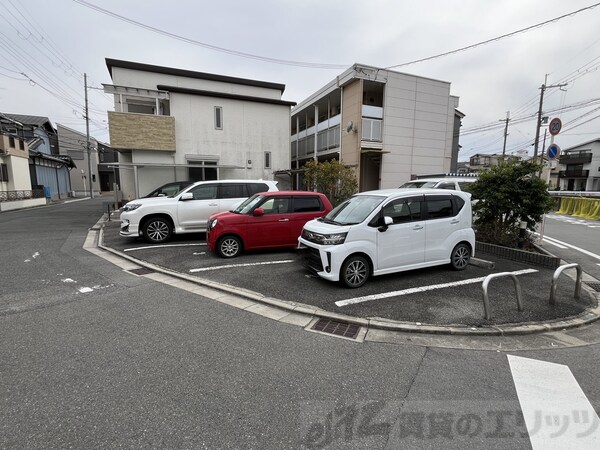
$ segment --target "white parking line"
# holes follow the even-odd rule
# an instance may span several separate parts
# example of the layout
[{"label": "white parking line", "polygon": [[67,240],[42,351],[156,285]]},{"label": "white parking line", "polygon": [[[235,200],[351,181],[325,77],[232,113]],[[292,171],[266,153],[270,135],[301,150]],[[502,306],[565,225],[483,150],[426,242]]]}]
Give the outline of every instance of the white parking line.
[{"label": "white parking line", "polygon": [[222,269],[242,267],[265,265],[281,264],[294,262],[294,260],[283,260],[281,261],[264,262],[256,263],[252,263],[234,264],[218,266],[209,267],[193,269],[189,269],[191,273],[209,271]]},{"label": "white parking line", "polygon": [[[484,281],[486,277],[468,279],[455,282],[424,286],[402,290],[360,297],[353,298],[335,302],[336,306],[340,307],[364,302],[383,299],[428,291],[451,287],[459,286],[478,283]],[[525,269],[520,271],[508,272],[512,274],[517,275],[535,273],[539,270],[532,269]]]},{"label": "white parking line", "polygon": [[126,252],[139,250],[148,249],[158,248],[173,247],[195,246],[205,246],[208,244],[204,243],[190,243],[186,244],[174,244],[154,245],[150,246],[138,247],[125,249],[122,251]]},{"label": "white parking line", "polygon": [[548,236],[544,236],[544,240],[548,239],[550,241],[548,242],[553,241],[551,243],[557,243],[578,251],[594,258],[600,260],[600,255],[590,252],[586,250],[567,243],[554,238]]}]

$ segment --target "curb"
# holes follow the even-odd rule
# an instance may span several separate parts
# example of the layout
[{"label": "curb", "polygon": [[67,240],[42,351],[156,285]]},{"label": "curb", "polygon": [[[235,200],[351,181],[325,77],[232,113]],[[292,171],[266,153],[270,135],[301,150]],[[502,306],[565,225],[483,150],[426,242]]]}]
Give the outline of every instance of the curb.
[{"label": "curb", "polygon": [[[114,249],[103,245],[103,239],[105,215],[90,230],[99,231],[96,247],[146,268],[205,287],[218,290],[223,292],[287,311],[291,313],[303,314],[314,317],[349,323],[377,330],[410,333],[415,333],[458,336],[509,336],[534,334],[576,328],[592,323],[600,319],[600,306],[588,309],[579,315],[546,322],[537,322],[517,323],[475,327],[464,325],[439,325],[416,322],[404,322],[381,318],[362,318],[328,311],[305,304],[268,297],[256,292],[218,283],[205,281],[199,278],[173,271],[132,257]],[[597,294],[582,284],[582,288],[597,298]],[[486,265],[489,261],[477,260],[476,264]]]}]

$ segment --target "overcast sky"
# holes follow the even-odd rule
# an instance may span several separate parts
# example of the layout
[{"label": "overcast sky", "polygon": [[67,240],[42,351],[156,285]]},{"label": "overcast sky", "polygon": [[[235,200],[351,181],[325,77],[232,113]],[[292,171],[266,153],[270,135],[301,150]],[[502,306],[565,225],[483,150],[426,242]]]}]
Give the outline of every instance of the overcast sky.
[{"label": "overcast sky", "polygon": [[[358,0],[254,0],[222,1],[184,0],[84,0],[0,0],[0,112],[46,116],[53,122],[84,132],[83,108],[84,100],[83,73],[88,73],[91,124],[90,133],[100,141],[109,142],[106,111],[112,108],[112,98],[96,88],[112,83],[105,62],[105,57],[286,84],[283,100],[300,102],[356,62],[382,67],[395,66],[479,43],[594,5],[594,0],[506,0],[502,1],[474,0]],[[502,152],[505,113],[511,114],[506,150],[533,149],[540,88],[547,74],[549,85],[568,82],[567,87],[546,89],[544,114],[562,119],[564,129],[554,140],[563,149],[600,137],[600,5],[540,27],[464,51],[423,62],[398,67],[393,70],[451,82],[451,93],[460,97],[459,109],[464,115],[459,160],[466,160],[471,154]],[[197,44],[187,43],[127,22],[125,18],[197,42],[231,51],[219,51]],[[300,66],[238,56],[230,52],[304,63]],[[109,16],[81,3],[96,5],[122,18]],[[544,132],[540,132],[540,152]]]}]

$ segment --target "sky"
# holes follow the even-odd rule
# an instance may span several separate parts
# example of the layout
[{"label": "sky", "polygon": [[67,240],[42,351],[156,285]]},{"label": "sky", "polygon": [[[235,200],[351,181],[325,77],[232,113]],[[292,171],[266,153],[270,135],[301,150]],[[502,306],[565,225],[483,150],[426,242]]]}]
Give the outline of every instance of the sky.
[{"label": "sky", "polygon": [[[113,110],[113,98],[102,91],[102,84],[112,83],[104,58],[110,58],[285,84],[283,99],[299,103],[356,62],[449,82],[452,95],[459,96],[459,110],[465,115],[461,132],[459,161],[477,153],[502,153],[506,118],[510,114],[506,147],[507,154],[526,149],[532,155],[541,88],[546,83],[542,115],[561,119],[563,128],[554,141],[562,150],[600,137],[600,5],[562,18],[557,18],[596,4],[593,0],[503,0],[494,2],[487,0],[302,0],[222,0],[218,2],[199,0],[0,0],[0,112],[44,116],[57,123],[85,133],[83,73],[87,73],[91,136],[109,144],[107,110]],[[421,62],[413,62],[485,42],[491,42]],[[544,125],[540,133],[539,152],[550,144],[549,133],[544,148]],[[509,36],[503,36],[547,21],[552,22]]]}]

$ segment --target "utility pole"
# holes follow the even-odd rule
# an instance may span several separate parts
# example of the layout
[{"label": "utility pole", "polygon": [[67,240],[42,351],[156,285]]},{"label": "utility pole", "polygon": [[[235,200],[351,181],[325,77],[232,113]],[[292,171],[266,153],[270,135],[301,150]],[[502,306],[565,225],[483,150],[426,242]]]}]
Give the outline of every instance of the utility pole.
[{"label": "utility pole", "polygon": [[86,130],[86,145],[88,161],[88,177],[90,198],[93,198],[92,168],[91,157],[91,153],[89,131],[89,122],[88,99],[87,76],[84,72],[84,78],[85,100],[85,108]]},{"label": "utility pole", "polygon": [[[546,84],[548,75],[546,75],[544,84],[540,88],[541,92],[540,93],[540,99],[538,113],[536,131],[534,145],[534,162],[537,162],[538,151],[539,141],[539,135],[542,122],[542,118],[543,100],[545,90],[550,88],[554,88],[558,87],[559,88],[563,87],[567,85],[567,83],[547,86]],[[543,155],[543,149],[542,152]]]},{"label": "utility pole", "polygon": [[503,160],[505,156],[505,155],[507,139],[508,133],[507,134],[508,128],[508,124],[510,120],[510,111],[507,111],[506,116],[505,122],[504,139],[502,155]]}]

